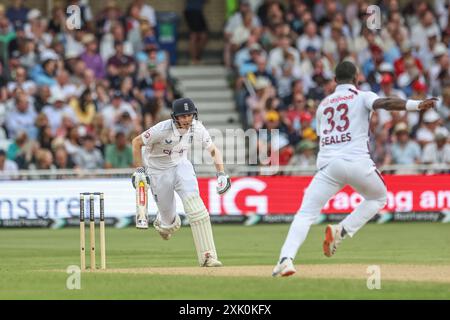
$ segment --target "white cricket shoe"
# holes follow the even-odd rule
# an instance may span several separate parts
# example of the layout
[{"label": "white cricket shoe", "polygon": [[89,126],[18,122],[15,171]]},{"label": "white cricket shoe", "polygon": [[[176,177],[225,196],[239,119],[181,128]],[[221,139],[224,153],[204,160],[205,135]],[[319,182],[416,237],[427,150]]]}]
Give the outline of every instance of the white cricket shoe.
[{"label": "white cricket shoe", "polygon": [[337,248],[340,244],[344,238],[343,236],[342,238],[342,229],[343,229],[341,225],[327,225],[325,232],[325,239],[323,243],[323,251],[325,255],[325,256],[330,257],[335,254]]},{"label": "white cricket shoe", "polygon": [[202,266],[203,267],[222,267],[223,265],[219,260],[215,258],[208,252],[205,255],[205,260]]},{"label": "white cricket shoe", "polygon": [[280,276],[285,277],[290,276],[296,273],[296,270],[294,266],[293,261],[291,258],[283,257],[274,268],[272,274],[273,277]]}]

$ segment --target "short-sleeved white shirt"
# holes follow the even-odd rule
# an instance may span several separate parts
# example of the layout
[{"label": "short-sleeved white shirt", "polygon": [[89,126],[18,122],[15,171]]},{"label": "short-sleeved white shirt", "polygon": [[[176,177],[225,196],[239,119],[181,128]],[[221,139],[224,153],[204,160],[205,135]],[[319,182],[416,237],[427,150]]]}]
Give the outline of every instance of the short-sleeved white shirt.
[{"label": "short-sleeved white shirt", "polygon": [[156,170],[163,170],[175,166],[182,160],[187,158],[187,153],[193,144],[201,143],[202,149],[210,149],[212,142],[210,135],[202,123],[194,119],[190,128],[186,133],[182,134],[177,130],[175,123],[170,119],[158,123],[141,134],[144,145],[143,159],[146,166],[151,169]]},{"label": "short-sleeved white shirt", "polygon": [[320,104],[316,112],[317,126],[316,130],[319,137],[320,148],[317,161],[317,167],[320,169],[324,167],[332,160],[336,158],[351,160],[365,158],[370,158],[368,145],[369,139],[369,127],[370,115],[373,110],[372,106],[374,101],[379,98],[375,93],[371,92],[361,91],[351,84],[337,85],[334,93],[326,97]]}]

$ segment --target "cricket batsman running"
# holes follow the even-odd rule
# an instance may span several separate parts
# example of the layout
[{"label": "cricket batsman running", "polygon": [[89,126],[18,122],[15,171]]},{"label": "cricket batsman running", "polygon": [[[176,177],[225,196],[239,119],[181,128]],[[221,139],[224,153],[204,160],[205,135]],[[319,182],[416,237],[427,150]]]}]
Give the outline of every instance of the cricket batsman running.
[{"label": "cricket batsman running", "polygon": [[291,225],[280,255],[280,260],[273,270],[272,276],[289,276],[296,272],[293,261],[301,245],[304,241],[311,225],[318,217],[322,208],[331,197],[346,185],[353,187],[364,199],[355,210],[337,225],[327,225],[325,232],[325,239],[323,243],[323,249],[325,256],[330,257],[334,255],[340,243],[347,235],[352,236],[361,228],[381,209],[385,206],[387,197],[386,187],[380,174],[370,156],[368,148],[370,116],[373,110],[382,109],[390,111],[422,111],[434,107],[436,99],[432,98],[424,100],[404,100],[392,97],[380,98],[374,93],[361,91],[356,88],[357,70],[354,64],[347,60],[338,64],[335,71],[335,78],[337,85],[335,92],[324,99],[319,105],[316,113],[317,125],[317,133],[320,138],[320,149],[317,160],[318,171],[305,192],[301,206]]},{"label": "cricket batsman running", "polygon": [[173,105],[172,119],[160,122],[133,139],[132,143],[135,172],[132,176],[132,182],[135,189],[138,176],[145,174],[158,209],[157,215],[153,225],[163,239],[167,240],[181,227],[181,222],[176,210],[176,204],[174,190],[180,196],[186,214],[190,224],[200,266],[207,267],[218,267],[223,265],[218,259],[215,247],[209,214],[199,194],[199,188],[193,166],[187,158],[188,149],[195,142],[200,142],[203,148],[208,150],[214,161],[218,178],[217,191],[221,195],[230,188],[231,184],[229,176],[225,174],[222,154],[214,144],[208,132],[198,118],[198,111],[192,100],[188,98],[174,100]]}]

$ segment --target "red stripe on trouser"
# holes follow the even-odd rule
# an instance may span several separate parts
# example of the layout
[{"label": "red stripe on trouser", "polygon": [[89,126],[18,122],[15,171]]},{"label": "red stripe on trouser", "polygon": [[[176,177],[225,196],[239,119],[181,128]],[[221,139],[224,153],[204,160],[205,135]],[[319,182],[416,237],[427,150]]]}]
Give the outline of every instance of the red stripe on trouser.
[{"label": "red stripe on trouser", "polygon": [[386,186],[386,184],[383,178],[378,170],[376,169],[375,171],[382,181],[385,186]]}]

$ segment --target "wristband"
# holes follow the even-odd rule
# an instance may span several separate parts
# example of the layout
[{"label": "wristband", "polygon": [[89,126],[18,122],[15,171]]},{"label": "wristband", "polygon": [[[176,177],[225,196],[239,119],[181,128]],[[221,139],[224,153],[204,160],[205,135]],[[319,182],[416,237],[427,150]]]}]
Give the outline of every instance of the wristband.
[{"label": "wristband", "polygon": [[419,107],[418,109],[419,104],[423,101],[419,100],[414,100],[408,99],[406,103],[406,110],[411,111],[419,111]]}]

